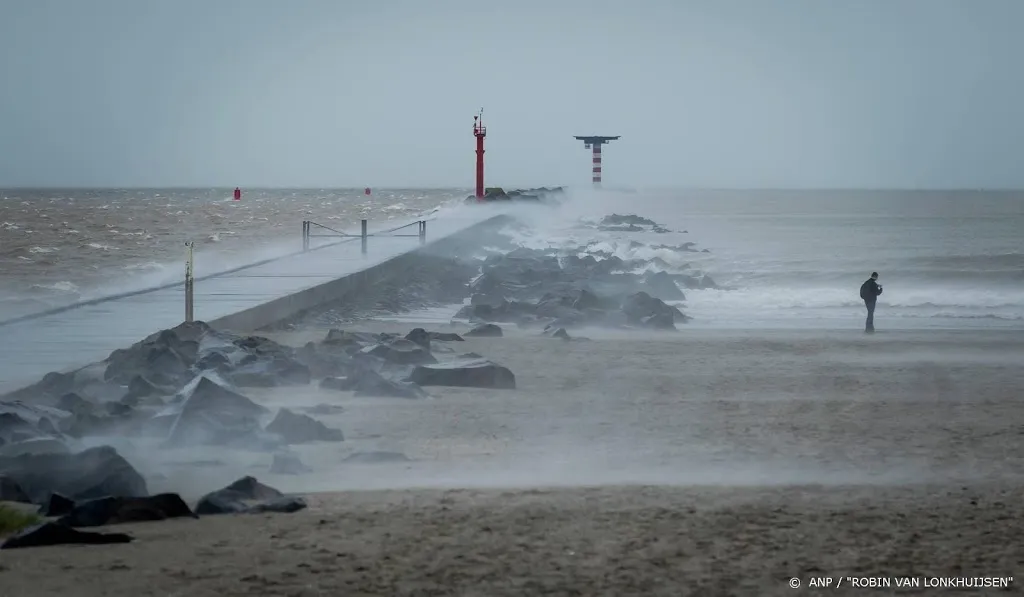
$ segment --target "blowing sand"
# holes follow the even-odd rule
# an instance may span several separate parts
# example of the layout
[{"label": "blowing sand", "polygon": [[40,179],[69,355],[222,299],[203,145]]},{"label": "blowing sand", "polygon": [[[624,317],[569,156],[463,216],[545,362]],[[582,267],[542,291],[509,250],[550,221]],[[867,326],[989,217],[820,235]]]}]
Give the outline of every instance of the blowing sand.
[{"label": "blowing sand", "polygon": [[[519,389],[511,391],[430,388],[433,400],[363,399],[317,389],[252,391],[249,396],[271,406],[341,405],[343,412],[317,417],[346,431],[346,442],[297,447],[314,472],[300,477],[265,474],[270,456],[247,453],[152,453],[139,446],[128,456],[150,475],[151,491],[174,490],[193,498],[247,473],[285,491],[312,492],[309,509],[298,514],[232,516],[121,526],[138,538],[133,545],[16,550],[0,554],[0,595],[14,597],[48,595],[284,595],[791,595],[790,578],[800,578],[806,593],[811,577],[1014,577],[1024,565],[1022,526],[1024,378],[1024,342],[1015,332],[790,332],[687,331],[646,337],[586,331],[591,341],[567,342],[514,331],[504,338],[471,339],[454,347],[480,353],[513,369]],[[351,453],[371,450],[404,452],[412,461],[366,465],[342,462]],[[992,589],[893,588],[875,593],[984,594]],[[325,334],[318,330],[276,335],[294,345]],[[375,323],[361,329],[407,331],[410,326]],[[864,592],[845,583],[839,594]]]}]

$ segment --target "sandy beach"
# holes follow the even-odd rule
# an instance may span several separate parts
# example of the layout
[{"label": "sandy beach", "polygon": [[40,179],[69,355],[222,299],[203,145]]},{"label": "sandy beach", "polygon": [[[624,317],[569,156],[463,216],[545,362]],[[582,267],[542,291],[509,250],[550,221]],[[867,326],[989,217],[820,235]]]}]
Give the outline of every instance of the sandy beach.
[{"label": "sandy beach", "polygon": [[[1020,452],[1024,345],[1013,331],[882,331],[870,337],[856,331],[717,331],[684,329],[678,333],[642,335],[586,330],[589,340],[567,342],[508,327],[505,336],[448,343],[456,353],[474,351],[509,367],[518,377],[515,391],[429,388],[432,400],[361,398],[315,388],[246,391],[264,405],[297,408],[329,403],[342,411],[317,418],[345,430],[346,442],[295,447],[313,473],[289,477],[266,473],[270,458],[251,453],[155,452],[137,444],[130,458],[148,477],[152,491],[174,490],[192,499],[247,473],[279,489],[309,495],[310,509],[293,515],[242,515],[119,526],[138,538],[130,546],[64,547],[6,552],[1,556],[3,596],[70,595],[282,595],[793,595],[790,579],[799,578],[806,593],[811,577],[1013,577],[1024,563],[1020,542],[1024,461]],[[352,453],[397,451],[411,460],[358,465],[343,460]],[[274,334],[275,339],[297,345],[323,336],[323,329]],[[406,332],[412,325],[368,322],[350,329]],[[994,589],[917,588],[917,594],[977,594]],[[831,592],[854,594],[867,589],[845,586]]]}]

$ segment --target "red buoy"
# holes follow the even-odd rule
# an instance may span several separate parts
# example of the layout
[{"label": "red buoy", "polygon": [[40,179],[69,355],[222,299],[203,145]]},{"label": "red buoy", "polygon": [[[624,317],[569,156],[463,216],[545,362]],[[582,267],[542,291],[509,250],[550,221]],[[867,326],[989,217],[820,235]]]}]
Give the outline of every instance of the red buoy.
[{"label": "red buoy", "polygon": [[240,201],[241,199],[241,192],[240,188],[236,187],[234,190],[233,196],[233,200],[236,201]]},{"label": "red buoy", "polygon": [[371,195],[371,188],[367,187],[364,190],[364,194],[368,196]]}]

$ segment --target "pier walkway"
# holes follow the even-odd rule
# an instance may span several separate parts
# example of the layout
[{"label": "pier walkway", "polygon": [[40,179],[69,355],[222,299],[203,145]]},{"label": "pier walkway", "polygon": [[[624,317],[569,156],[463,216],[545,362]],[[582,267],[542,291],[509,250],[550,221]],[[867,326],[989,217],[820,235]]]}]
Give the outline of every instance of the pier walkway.
[{"label": "pier walkway", "polygon": [[[185,298],[183,281],[172,287],[151,290],[85,305],[38,317],[0,324],[0,394],[32,384],[50,371],[63,371],[104,359],[115,349],[127,347],[158,330],[176,326],[184,320]],[[427,220],[426,240],[428,244],[466,229],[498,214],[493,209],[463,210],[412,220],[409,227],[394,233],[412,236],[390,236],[386,233],[405,222],[368,223],[367,255],[362,256],[359,230],[343,230],[355,237],[324,239],[310,245],[312,250],[207,278],[196,278],[194,290],[194,316],[196,320],[211,321],[363,270],[420,248],[416,221]],[[299,243],[299,221],[296,225],[296,243]]]}]

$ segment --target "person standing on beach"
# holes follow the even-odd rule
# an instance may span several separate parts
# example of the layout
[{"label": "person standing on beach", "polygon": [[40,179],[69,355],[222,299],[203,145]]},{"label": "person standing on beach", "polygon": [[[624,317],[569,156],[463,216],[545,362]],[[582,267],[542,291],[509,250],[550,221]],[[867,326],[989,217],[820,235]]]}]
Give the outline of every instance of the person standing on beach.
[{"label": "person standing on beach", "polygon": [[874,332],[873,318],[877,297],[882,294],[883,289],[881,285],[877,283],[878,276],[878,272],[873,272],[868,280],[863,283],[860,289],[860,297],[864,300],[867,311],[867,315],[865,332]]}]

